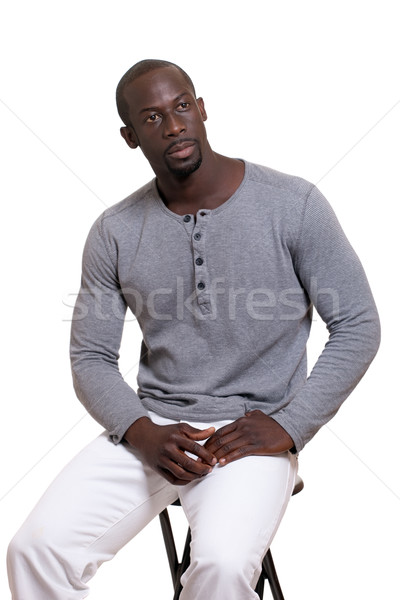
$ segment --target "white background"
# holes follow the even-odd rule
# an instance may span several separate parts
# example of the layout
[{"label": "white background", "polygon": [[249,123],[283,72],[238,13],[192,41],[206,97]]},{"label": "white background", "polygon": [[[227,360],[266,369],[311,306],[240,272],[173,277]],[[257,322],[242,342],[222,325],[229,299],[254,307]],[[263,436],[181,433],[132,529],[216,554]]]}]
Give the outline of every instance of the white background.
[{"label": "white background", "polygon": [[[162,58],[176,62],[189,72],[208,109],[207,133],[215,151],[257,162],[314,181],[331,202],[367,271],[382,318],[383,338],[381,349],[369,372],[334,420],[311,441],[301,455],[301,470],[306,489],[292,501],[273,545],[273,554],[287,600],[339,600],[400,598],[397,572],[398,556],[400,489],[398,458],[399,401],[398,386],[398,238],[400,98],[399,69],[400,43],[395,1],[286,1],[140,2],[92,0],[46,1],[10,0],[3,5],[0,33],[2,63],[0,84],[2,293],[1,298],[2,402],[0,504],[0,598],[9,598],[4,558],[8,542],[43,490],[66,462],[100,430],[73,396],[68,357],[70,307],[79,286],[81,253],[89,227],[104,208],[117,202],[153,176],[139,151],[130,151],[118,134],[120,124],[114,102],[114,90],[121,75],[135,62],[144,58]],[[125,598],[167,599],[173,597],[158,525],[155,521],[120,553],[113,562],[103,566],[93,584],[92,599]],[[134,387],[140,338],[134,323],[128,324],[120,369]],[[324,327],[317,323],[310,344],[310,363],[318,355],[325,340]]]}]

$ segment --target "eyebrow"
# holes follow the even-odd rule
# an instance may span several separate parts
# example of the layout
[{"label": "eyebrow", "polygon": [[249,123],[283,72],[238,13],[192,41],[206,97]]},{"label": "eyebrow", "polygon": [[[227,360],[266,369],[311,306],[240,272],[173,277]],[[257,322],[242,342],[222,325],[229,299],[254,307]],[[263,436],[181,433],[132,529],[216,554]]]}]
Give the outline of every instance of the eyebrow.
[{"label": "eyebrow", "polygon": [[[139,113],[140,114],[147,112],[159,110],[159,107],[155,106],[150,106],[152,107],[147,107],[140,110]],[[181,99],[183,97],[187,95],[191,95],[189,91],[185,91],[181,93],[172,101],[175,103]]]}]

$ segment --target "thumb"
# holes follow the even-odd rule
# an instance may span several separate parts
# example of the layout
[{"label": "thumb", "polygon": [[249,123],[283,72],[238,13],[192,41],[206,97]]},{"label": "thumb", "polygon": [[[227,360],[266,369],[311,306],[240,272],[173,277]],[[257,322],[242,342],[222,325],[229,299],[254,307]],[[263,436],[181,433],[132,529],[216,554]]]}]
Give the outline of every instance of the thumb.
[{"label": "thumb", "polygon": [[202,430],[197,429],[192,427],[188,425],[188,429],[185,433],[187,434],[189,438],[196,441],[203,440],[204,440],[210,437],[215,431],[215,427],[210,427],[206,429]]}]

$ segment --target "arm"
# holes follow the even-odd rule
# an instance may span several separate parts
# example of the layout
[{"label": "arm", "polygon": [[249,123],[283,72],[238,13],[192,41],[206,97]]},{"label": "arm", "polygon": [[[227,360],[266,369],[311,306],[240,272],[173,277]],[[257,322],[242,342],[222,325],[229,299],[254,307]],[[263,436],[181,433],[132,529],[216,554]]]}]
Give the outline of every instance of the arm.
[{"label": "arm", "polygon": [[307,292],[311,302],[327,326],[329,337],[324,349],[303,386],[296,393],[287,406],[272,416],[291,436],[298,451],[333,417],[364,375],[378,350],[380,341],[380,323],[374,300],[363,267],[345,235],[331,207],[317,188],[313,187],[306,203],[302,225],[298,238],[291,249],[294,267],[300,281]]},{"label": "arm", "polygon": [[115,258],[110,247],[106,246],[105,237],[102,230],[103,221],[101,216],[92,227],[85,246],[83,257],[81,288],[76,303],[72,321],[70,353],[74,387],[78,397],[88,411],[109,433],[115,443],[119,442],[130,425],[137,419],[147,415],[136,393],[124,380],[118,368],[119,351],[126,310],[126,303],[120,289]]},{"label": "arm", "polygon": [[314,187],[307,200],[301,226],[290,243],[293,266],[301,284],[307,292],[311,301],[326,324],[329,332],[329,340],[306,382],[290,399],[284,408],[268,417],[259,411],[253,411],[212,436],[206,446],[223,464],[249,454],[273,454],[290,449],[300,451],[319,429],[323,425],[331,419],[365,373],[379,346],[380,332],[378,315],[366,277],[358,258],[345,236],[330,206],[320,192]]}]

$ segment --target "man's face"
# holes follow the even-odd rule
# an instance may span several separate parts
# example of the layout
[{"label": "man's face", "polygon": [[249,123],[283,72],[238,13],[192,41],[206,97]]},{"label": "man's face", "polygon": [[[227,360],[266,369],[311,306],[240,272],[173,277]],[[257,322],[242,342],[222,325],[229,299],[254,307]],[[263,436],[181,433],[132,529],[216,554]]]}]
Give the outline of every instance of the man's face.
[{"label": "man's face", "polygon": [[139,146],[157,175],[173,174],[179,177],[186,177],[198,169],[202,162],[207,140],[204,122],[207,117],[202,99],[196,100],[192,89],[179,70],[171,66],[152,71],[138,78],[125,89],[124,95],[129,107],[130,122],[133,128],[124,128],[120,131],[130,147]]}]

